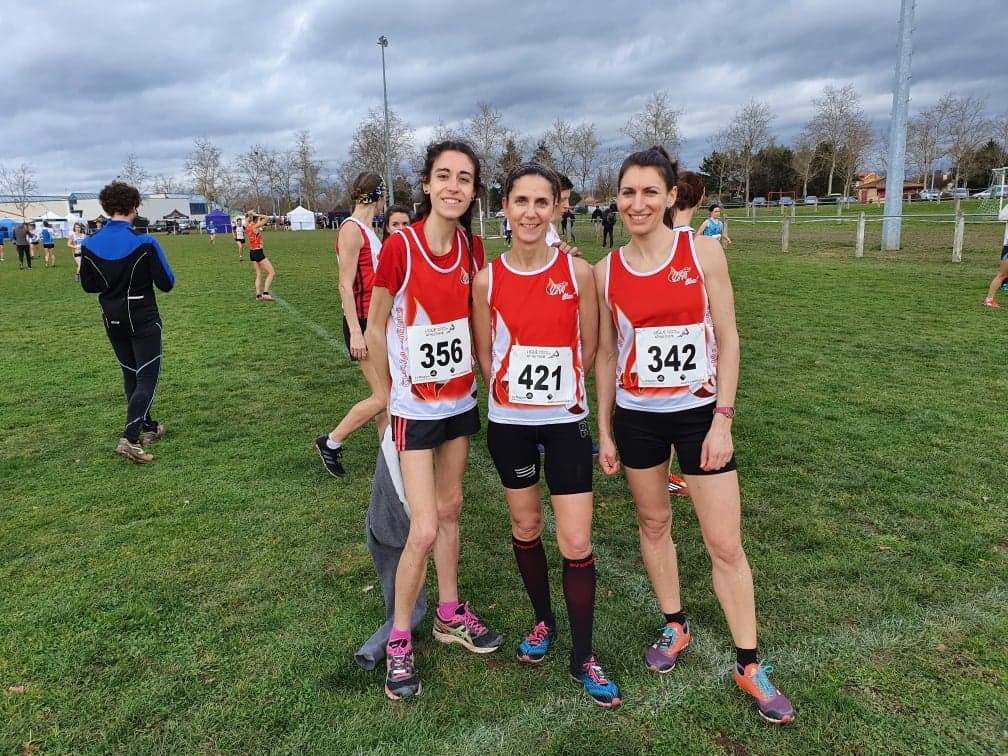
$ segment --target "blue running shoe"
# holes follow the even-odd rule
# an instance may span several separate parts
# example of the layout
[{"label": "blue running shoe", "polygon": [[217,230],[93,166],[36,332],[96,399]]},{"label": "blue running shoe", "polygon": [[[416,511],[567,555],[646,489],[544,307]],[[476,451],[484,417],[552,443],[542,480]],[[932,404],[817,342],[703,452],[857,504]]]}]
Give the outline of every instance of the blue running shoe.
[{"label": "blue running shoe", "polygon": [[571,674],[573,680],[583,686],[596,705],[608,709],[617,708],[622,703],[618,686],[607,678],[602,669],[593,656],[583,663],[579,674]]},{"label": "blue running shoe", "polygon": [[516,657],[518,661],[528,664],[535,665],[543,661],[556,635],[555,629],[551,628],[544,622],[538,622],[519,646]]}]

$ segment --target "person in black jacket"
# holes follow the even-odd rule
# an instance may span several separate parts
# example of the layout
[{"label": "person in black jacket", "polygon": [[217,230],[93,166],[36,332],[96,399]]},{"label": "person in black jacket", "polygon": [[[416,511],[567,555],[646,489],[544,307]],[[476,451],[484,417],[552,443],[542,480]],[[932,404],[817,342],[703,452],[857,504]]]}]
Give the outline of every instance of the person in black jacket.
[{"label": "person in black jacket", "polygon": [[106,186],[99,194],[99,200],[110,221],[82,243],[81,284],[85,292],[98,293],[107,335],[123,372],[127,405],[126,426],[114,452],[136,463],[150,463],[154,458],[140,444],[148,445],[164,436],[164,426],[151,418],[150,411],[159,379],[162,354],[162,325],[154,293],[154,285],[166,292],[174,288],[175,278],[160,246],[152,236],[135,232],[132,228],[141,200],[139,190],[123,182],[115,181]]}]

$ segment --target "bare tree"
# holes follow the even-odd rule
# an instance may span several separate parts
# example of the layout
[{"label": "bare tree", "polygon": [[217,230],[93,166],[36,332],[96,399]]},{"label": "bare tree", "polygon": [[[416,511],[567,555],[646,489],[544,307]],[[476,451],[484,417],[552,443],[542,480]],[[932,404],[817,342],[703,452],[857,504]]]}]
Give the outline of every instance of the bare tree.
[{"label": "bare tree", "polygon": [[206,138],[195,138],[193,149],[186,158],[185,166],[196,193],[203,195],[210,204],[220,203],[219,190],[220,178],[224,169],[221,158],[221,151]]},{"label": "bare tree", "polygon": [[15,206],[19,209],[22,219],[26,221],[27,209],[32,203],[33,199],[37,192],[37,184],[34,171],[26,164],[22,163],[17,169],[9,170],[4,166],[0,166],[0,184],[6,194],[10,195]]},{"label": "bare tree", "polygon": [[671,107],[668,92],[660,91],[653,94],[646,103],[643,109],[632,117],[623,128],[623,133],[631,139],[637,149],[646,149],[654,145],[662,146],[675,160],[682,143],[682,139],[678,121],[685,111]]},{"label": "bare tree", "polygon": [[588,188],[588,182],[594,170],[600,144],[594,123],[584,123],[575,128],[573,138],[573,143],[576,159],[574,172],[580,181],[579,185],[582,192],[586,192]]},{"label": "bare tree", "polygon": [[[238,165],[241,172],[247,180],[250,198],[254,201],[253,209],[259,212],[263,211],[263,198],[272,198],[271,178],[274,172],[273,163],[276,159],[275,153],[263,145],[257,143],[238,158]],[[273,210],[272,203],[268,210]]]},{"label": "bare tree", "polygon": [[310,132],[306,129],[297,132],[294,156],[301,203],[308,209],[317,208],[320,192],[320,184],[321,164],[314,159],[315,148],[310,136]]},{"label": "bare tree", "polygon": [[[353,137],[349,154],[349,163],[354,171],[354,176],[363,171],[370,171],[385,177],[385,130],[383,113],[372,109],[366,118],[359,123]],[[412,129],[394,112],[389,110],[389,155],[393,178],[400,173],[402,164],[410,159],[414,150]]]},{"label": "bare tree", "polygon": [[814,172],[816,152],[816,148],[813,137],[807,129],[799,135],[798,140],[793,150],[792,161],[792,167],[802,179],[802,196],[808,196],[808,183]]},{"label": "bare tree", "polygon": [[933,189],[933,168],[936,161],[944,156],[946,150],[943,146],[944,114],[936,106],[925,109],[908,119],[906,149],[908,163],[913,167],[926,187],[930,176]]},{"label": "bare tree", "polygon": [[174,193],[184,193],[186,189],[181,180],[175,177],[162,174],[158,174],[151,177],[150,182],[150,188],[153,193],[163,193],[167,194]]},{"label": "bare tree", "polygon": [[767,103],[752,100],[737,111],[732,120],[723,132],[722,140],[728,153],[734,154],[737,158],[743,181],[745,200],[747,204],[750,197],[750,180],[753,166],[757,154],[771,143],[770,126],[774,118]]},{"label": "bare tree", "polygon": [[985,115],[986,102],[983,98],[966,95],[958,98],[950,92],[940,99],[934,108],[942,114],[946,128],[947,146],[946,152],[953,161],[954,185],[958,186],[961,176],[969,172],[969,165],[974,153],[988,140],[992,125]]},{"label": "bare tree", "polygon": [[827,187],[827,194],[833,194],[833,184],[841,154],[846,145],[845,140],[852,131],[852,122],[865,119],[860,99],[852,83],[838,89],[829,84],[824,86],[820,98],[813,98],[814,114],[807,128],[819,144],[825,144],[830,147],[829,168]]},{"label": "bare tree", "polygon": [[554,122],[552,126],[543,136],[543,140],[549,147],[554,160],[556,170],[565,175],[569,175],[574,172],[576,157],[576,150],[573,143],[575,138],[575,128],[570,122],[558,117]]},{"label": "bare tree", "polygon": [[144,191],[144,185],[150,175],[140,164],[137,155],[132,152],[128,154],[120,172],[119,179],[138,189],[141,193]]},{"label": "bare tree", "polygon": [[[509,133],[503,122],[503,114],[484,101],[477,103],[478,112],[466,123],[465,133],[482,165],[482,176],[493,177],[499,173],[499,160],[507,137]],[[490,208],[489,199],[490,181],[485,178],[485,199],[484,212],[489,212]]]},{"label": "bare tree", "polygon": [[863,167],[872,147],[875,137],[870,124],[865,116],[862,114],[851,118],[844,139],[844,143],[838,158],[838,166],[843,170],[843,193],[845,197],[850,195],[852,184]]},{"label": "bare tree", "polygon": [[242,193],[241,179],[239,173],[222,165],[217,178],[216,196],[218,204],[230,210],[234,208]]},{"label": "bare tree", "polygon": [[994,140],[999,143],[1003,150],[1008,151],[1008,111],[995,117],[992,121],[992,131]]}]

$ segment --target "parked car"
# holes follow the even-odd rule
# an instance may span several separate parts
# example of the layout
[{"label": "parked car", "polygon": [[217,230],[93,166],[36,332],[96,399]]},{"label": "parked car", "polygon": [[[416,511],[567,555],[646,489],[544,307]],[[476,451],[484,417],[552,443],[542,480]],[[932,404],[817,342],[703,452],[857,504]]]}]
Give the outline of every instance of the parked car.
[{"label": "parked car", "polygon": [[920,199],[924,200],[935,201],[939,200],[941,196],[940,192],[936,190],[922,190],[919,194]]},{"label": "parked car", "polygon": [[808,195],[802,198],[803,204],[808,205],[817,205],[819,202],[818,197],[814,195]]},{"label": "parked car", "polygon": [[849,196],[845,198],[844,197],[843,202],[848,205],[859,204],[859,199],[853,196]]},{"label": "parked car", "polygon": [[587,205],[583,204],[578,204],[573,208],[573,212],[578,215],[583,215],[589,213],[589,209]]},{"label": "parked car", "polygon": [[791,206],[795,204],[794,199],[790,197],[786,196],[782,196],[779,202],[780,206]]},{"label": "parked car", "polygon": [[964,187],[956,187],[952,192],[952,197],[959,199],[965,199],[969,198],[969,192],[968,188]]},{"label": "parked car", "polygon": [[988,188],[972,195],[973,198],[982,199],[1001,198],[1008,197],[1008,187],[1001,185],[997,185]]},{"label": "parked car", "polygon": [[762,207],[767,205],[767,199],[764,197],[755,197],[750,204],[754,207]]}]

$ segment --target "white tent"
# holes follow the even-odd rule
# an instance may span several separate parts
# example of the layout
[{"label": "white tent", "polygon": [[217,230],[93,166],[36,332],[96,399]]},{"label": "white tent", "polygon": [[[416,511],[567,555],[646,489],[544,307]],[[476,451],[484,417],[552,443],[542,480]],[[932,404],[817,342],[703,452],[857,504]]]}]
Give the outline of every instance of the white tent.
[{"label": "white tent", "polygon": [[315,222],[315,214],[299,205],[299,206],[288,212],[287,217],[289,221],[289,227],[291,231],[312,230],[316,229]]},{"label": "white tent", "polygon": [[64,238],[68,236],[68,219],[64,216],[58,215],[50,210],[43,215],[33,219],[36,224],[36,232],[40,231],[42,222],[48,222],[53,231],[54,238]]}]

